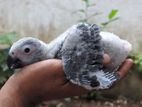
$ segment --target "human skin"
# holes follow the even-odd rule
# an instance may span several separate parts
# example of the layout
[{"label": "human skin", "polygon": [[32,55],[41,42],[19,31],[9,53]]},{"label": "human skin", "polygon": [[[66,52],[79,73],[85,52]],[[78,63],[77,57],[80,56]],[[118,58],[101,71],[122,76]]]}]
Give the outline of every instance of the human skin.
[{"label": "human skin", "polygon": [[[53,59],[49,59],[51,60],[47,60],[32,64],[23,68],[18,72],[17,72],[11,76],[2,88],[0,92],[0,107],[33,107],[38,103],[45,100],[50,101],[48,100],[63,98],[68,97],[85,94],[85,93],[89,92],[87,90],[81,87],[71,83],[65,78],[65,75],[63,71],[62,65],[62,61],[61,60]],[[132,65],[133,61],[130,59],[126,59],[118,71],[119,74],[122,79],[125,76]],[[107,60],[103,62],[105,63],[109,62]]]}]

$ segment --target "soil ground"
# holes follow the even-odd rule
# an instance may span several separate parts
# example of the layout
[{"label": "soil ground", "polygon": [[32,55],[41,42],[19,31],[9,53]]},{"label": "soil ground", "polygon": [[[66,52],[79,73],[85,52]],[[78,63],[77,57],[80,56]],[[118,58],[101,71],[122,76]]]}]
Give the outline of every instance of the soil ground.
[{"label": "soil ground", "polygon": [[142,101],[136,101],[138,102],[132,101],[123,100],[107,101],[93,101],[92,99],[92,101],[76,100],[59,100],[57,101],[45,102],[39,106],[37,107],[142,107]]}]

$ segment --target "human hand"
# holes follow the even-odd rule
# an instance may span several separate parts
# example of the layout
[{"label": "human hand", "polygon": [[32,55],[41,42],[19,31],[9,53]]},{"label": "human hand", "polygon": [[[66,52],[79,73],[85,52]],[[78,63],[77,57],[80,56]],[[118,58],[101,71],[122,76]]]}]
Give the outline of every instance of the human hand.
[{"label": "human hand", "polygon": [[[19,72],[18,72],[11,76],[4,86],[3,87],[0,92],[0,107],[1,107],[1,104],[3,104],[2,107],[11,107],[13,103],[13,107],[26,107],[24,106],[29,107],[27,105],[31,104],[31,102],[36,102],[36,103],[44,100],[48,100],[60,98],[69,97],[77,95],[81,95],[88,92],[88,91],[81,87],[71,83],[66,79],[62,68],[62,64],[61,60],[57,60],[53,59],[52,60],[48,60],[39,62],[28,66],[24,68]],[[122,79],[128,71],[132,65],[132,60],[127,58],[118,71],[119,74]],[[5,103],[7,106],[4,106]],[[10,106],[7,105],[8,103]],[[12,104],[9,103],[11,102]]]}]

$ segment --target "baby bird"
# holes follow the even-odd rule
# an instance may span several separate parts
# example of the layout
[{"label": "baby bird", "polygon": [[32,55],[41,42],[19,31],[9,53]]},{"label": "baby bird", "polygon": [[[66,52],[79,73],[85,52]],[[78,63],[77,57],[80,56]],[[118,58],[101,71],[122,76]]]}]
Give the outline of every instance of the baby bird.
[{"label": "baby bird", "polygon": [[[75,25],[74,25],[54,40],[47,44],[40,40],[35,38],[30,37],[26,37],[19,40],[13,44],[9,52],[9,55],[7,60],[7,64],[9,68],[14,69],[21,68],[27,65],[40,61],[48,59],[56,58],[62,60],[64,72],[66,76],[66,78],[72,82],[73,83],[83,87],[89,90],[94,90],[105,89],[109,88],[112,84],[120,78],[116,71],[122,63],[125,60],[132,48],[131,44],[128,41],[120,39],[119,37],[111,33],[107,32],[101,32],[100,33],[99,28],[96,24],[92,24],[80,23]],[[104,53],[108,54],[110,57],[110,63],[104,66],[103,63],[103,57]]]}]

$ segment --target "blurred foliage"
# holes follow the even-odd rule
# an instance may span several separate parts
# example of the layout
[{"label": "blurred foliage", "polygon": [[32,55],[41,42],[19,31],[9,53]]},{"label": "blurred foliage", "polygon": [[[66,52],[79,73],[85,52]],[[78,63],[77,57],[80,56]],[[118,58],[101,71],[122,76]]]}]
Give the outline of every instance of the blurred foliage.
[{"label": "blurred foliage", "polygon": [[12,32],[8,33],[0,34],[0,44],[3,45],[1,44],[11,46],[12,44],[12,40],[13,42],[16,38],[16,33],[15,32]]},{"label": "blurred foliage", "polygon": [[[81,13],[82,14],[82,18],[80,18],[79,22],[89,23],[90,19],[98,15],[102,14],[103,13],[97,12],[95,12],[91,14],[89,14],[90,10],[88,9],[93,8],[95,8],[96,4],[94,3],[89,2],[92,0],[81,0],[85,5],[85,7],[77,10],[73,13]],[[119,19],[119,17],[116,17],[116,16],[118,12],[118,10],[117,9],[113,9],[107,14],[109,15],[105,17],[107,17],[107,21],[100,23],[100,27],[103,29],[104,28],[111,23]]]},{"label": "blurred foliage", "polygon": [[16,33],[15,32],[12,32],[8,33],[0,34],[0,48],[1,46],[0,51],[0,85],[2,85],[8,78],[12,73],[13,75],[13,71],[8,69],[7,65],[6,64],[6,60],[10,46],[11,46],[13,40],[14,41],[16,38]]},{"label": "blurred foliage", "polygon": [[140,53],[133,53],[129,56],[132,60],[133,58],[134,63],[134,67],[133,65],[134,70],[140,73],[142,73],[142,54]]},{"label": "blurred foliage", "polygon": [[83,17],[83,18],[80,19],[79,22],[84,22],[89,23],[89,20],[93,17],[98,15],[102,13],[95,12],[90,15],[89,13],[89,9],[95,7],[96,4],[94,3],[95,4],[90,4],[90,0],[81,0],[85,5],[85,7],[75,11],[74,13],[81,13]]},{"label": "blurred foliage", "polygon": [[101,23],[102,27],[104,28],[105,27],[109,24],[119,19],[119,17],[116,17],[116,16],[118,12],[118,10],[114,9],[112,9],[108,15],[107,19],[108,18],[109,19],[105,22]]},{"label": "blurred foliage", "polygon": [[102,91],[92,91],[87,94],[80,97],[80,99],[84,99],[90,101],[90,100],[101,101],[110,101],[115,100],[118,98],[112,95],[108,95],[110,96],[105,95]]}]

